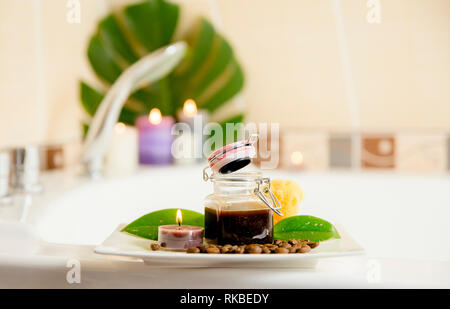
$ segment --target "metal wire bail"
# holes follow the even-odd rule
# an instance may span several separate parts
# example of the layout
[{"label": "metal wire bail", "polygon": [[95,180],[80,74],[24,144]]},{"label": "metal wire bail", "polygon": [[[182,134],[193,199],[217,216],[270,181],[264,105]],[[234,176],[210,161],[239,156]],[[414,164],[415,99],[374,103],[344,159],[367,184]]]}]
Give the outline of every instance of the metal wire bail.
[{"label": "metal wire bail", "polygon": [[209,181],[207,180],[211,179],[211,175],[208,175],[207,171],[209,171],[207,170],[211,168],[208,166],[204,168],[203,171],[203,180],[205,181]]},{"label": "metal wire bail", "polygon": [[[271,187],[270,179],[268,178],[261,178],[263,179],[257,181],[257,187],[254,192],[256,196],[278,215],[283,216],[285,215],[280,211],[281,207],[280,203],[276,196],[274,195],[270,189]],[[269,202],[265,194],[269,194],[271,198],[272,202],[272,203]],[[261,190],[261,186],[263,186],[263,193]]]}]

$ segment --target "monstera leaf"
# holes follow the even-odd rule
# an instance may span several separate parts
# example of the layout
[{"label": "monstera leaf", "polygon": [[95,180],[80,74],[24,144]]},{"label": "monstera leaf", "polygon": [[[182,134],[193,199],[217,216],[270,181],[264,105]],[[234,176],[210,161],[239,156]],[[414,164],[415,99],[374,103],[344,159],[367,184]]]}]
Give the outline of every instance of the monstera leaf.
[{"label": "monstera leaf", "polygon": [[[185,58],[173,72],[156,83],[144,86],[133,94],[123,108],[119,120],[132,126],[139,115],[146,114],[154,107],[158,107],[163,114],[175,116],[177,111],[187,99],[194,99],[197,103],[198,107],[213,112],[227,102],[242,89],[244,82],[244,75],[230,45],[214,28],[208,21],[201,18],[184,39],[188,43],[189,49]],[[95,33],[90,40],[87,54],[92,69],[108,89],[125,69],[145,55],[172,42],[180,11],[179,5],[161,0],[148,0],[128,6],[117,12],[112,13],[101,20]],[[80,82],[80,89],[82,106],[89,115],[94,115],[106,92],[98,90],[84,82]],[[230,119],[223,119],[223,123],[242,121],[243,116],[238,113]]]}]

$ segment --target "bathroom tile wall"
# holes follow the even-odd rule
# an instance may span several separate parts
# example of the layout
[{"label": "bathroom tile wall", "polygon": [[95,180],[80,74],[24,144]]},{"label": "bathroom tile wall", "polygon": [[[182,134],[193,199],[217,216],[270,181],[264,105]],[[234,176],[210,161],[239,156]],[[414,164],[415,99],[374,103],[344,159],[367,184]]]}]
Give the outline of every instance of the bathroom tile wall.
[{"label": "bathroom tile wall", "polygon": [[365,135],[362,137],[361,158],[361,163],[364,168],[388,169],[392,169],[395,167],[396,149],[396,142],[395,138],[391,135],[381,135],[370,135],[372,136]]},{"label": "bathroom tile wall", "polygon": [[[424,133],[419,131],[407,131],[392,133],[379,132],[344,134],[336,134],[332,132],[314,132],[297,129],[281,132],[280,163],[280,168],[297,168],[305,170],[321,170],[325,169],[340,170],[353,170],[357,169],[404,172],[409,173],[444,173],[450,171],[450,136],[437,131]],[[295,158],[302,157],[301,162],[296,162]],[[361,159],[355,161],[355,157]]]},{"label": "bathroom tile wall", "polygon": [[[333,138],[316,137],[318,146],[324,153],[324,162],[311,164],[311,168],[330,166],[338,168],[348,166],[348,160],[341,152],[348,153],[348,142],[334,137],[362,131],[370,135],[391,134],[395,144],[395,169],[408,169],[413,166],[426,172],[445,168],[445,138],[450,131],[450,0],[381,0],[381,23],[369,23],[366,18],[368,9],[364,0],[176,0],[183,8],[177,37],[182,37],[187,28],[198,15],[205,15],[226,35],[233,45],[246,71],[247,80],[244,92],[220,112],[226,114],[245,105],[249,121],[279,122],[283,128],[292,128],[294,137],[296,130],[325,133]],[[65,0],[2,0],[0,4],[0,138],[0,147],[34,143],[54,143],[80,140],[80,121],[85,116],[80,109],[78,99],[78,81],[81,77],[96,85],[101,86],[86,63],[85,50],[89,35],[94,31],[97,19],[109,10],[137,0],[81,0],[81,24],[71,24],[66,21],[67,8]],[[426,145],[434,134],[441,135],[430,140],[444,140],[443,144],[409,157],[409,149],[415,145]],[[287,140],[293,140],[292,145],[283,138],[283,145],[293,148],[309,144],[310,137],[298,140],[287,135]],[[362,139],[357,142],[352,138],[352,155],[356,146],[365,144]],[[410,132],[418,132],[418,141],[411,141]],[[434,163],[428,167],[426,158],[431,156]],[[352,157],[352,167],[359,158]],[[305,153],[305,167],[309,157]],[[325,139],[327,146],[320,145]]]},{"label": "bathroom tile wall", "polygon": [[346,169],[351,168],[352,164],[352,140],[350,135],[331,135],[329,138],[329,152],[330,168],[339,168]]},{"label": "bathroom tile wall", "polygon": [[286,131],[282,133],[282,139],[280,155],[280,167],[290,169],[324,170],[328,169],[330,161],[329,150],[328,135],[321,132],[306,132]]},{"label": "bathroom tile wall", "polygon": [[396,135],[397,145],[397,169],[403,171],[432,172],[439,172],[445,170],[447,167],[447,156],[450,155],[450,150],[446,146],[447,137],[445,134],[435,133],[401,133]]}]

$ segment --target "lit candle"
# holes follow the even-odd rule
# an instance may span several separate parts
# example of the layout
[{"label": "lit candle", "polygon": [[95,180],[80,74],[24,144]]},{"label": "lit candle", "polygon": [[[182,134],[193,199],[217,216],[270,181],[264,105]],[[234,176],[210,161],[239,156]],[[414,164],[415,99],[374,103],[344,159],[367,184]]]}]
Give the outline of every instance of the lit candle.
[{"label": "lit candle", "polygon": [[121,175],[130,174],[136,170],[138,161],[137,148],[137,131],[134,127],[127,126],[123,123],[119,122],[115,126],[112,140],[106,158],[106,172],[111,175]]},{"label": "lit candle", "polygon": [[183,250],[199,246],[203,244],[203,238],[204,228],[199,226],[182,225],[182,215],[181,210],[178,210],[176,216],[176,221],[178,225],[164,225],[158,227],[158,240],[161,246],[161,247],[169,249],[181,249]]},{"label": "lit candle", "polygon": [[142,164],[156,164],[154,165],[168,164],[172,163],[172,158],[171,149],[173,138],[171,131],[174,121],[173,117],[167,116],[162,116],[160,110],[156,108],[153,108],[148,116],[142,116],[137,119],[136,125],[138,129],[139,153],[139,162]]},{"label": "lit candle", "polygon": [[290,161],[291,159],[291,165],[294,167],[299,168],[303,168],[304,158],[303,153],[300,151],[293,151],[291,154]]},{"label": "lit candle", "polygon": [[[189,132],[185,132],[183,137],[186,141],[190,138],[192,146],[192,161],[202,161],[203,157],[203,147],[204,139],[203,130],[204,126],[208,123],[209,114],[206,110],[198,109],[196,103],[193,99],[189,99],[184,102],[182,110],[178,111],[177,115],[178,121],[182,123],[186,123],[190,127],[191,131]],[[183,163],[190,162],[191,160],[185,160],[188,158],[184,158],[184,160],[177,160],[178,163],[182,162]]]}]

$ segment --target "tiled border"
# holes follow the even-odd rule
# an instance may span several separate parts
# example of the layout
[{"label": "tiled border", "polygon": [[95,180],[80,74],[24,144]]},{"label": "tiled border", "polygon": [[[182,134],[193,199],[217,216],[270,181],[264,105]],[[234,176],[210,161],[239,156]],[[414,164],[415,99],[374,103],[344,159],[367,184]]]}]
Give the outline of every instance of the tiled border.
[{"label": "tiled border", "polygon": [[[450,171],[450,134],[435,132],[403,132],[379,133],[375,132],[353,133],[314,133],[295,129],[281,132],[280,163],[281,168],[295,168],[307,170],[321,170],[325,168],[338,169],[386,170],[425,173],[430,173]],[[303,159],[301,164],[294,165],[291,157],[294,153]]]}]

